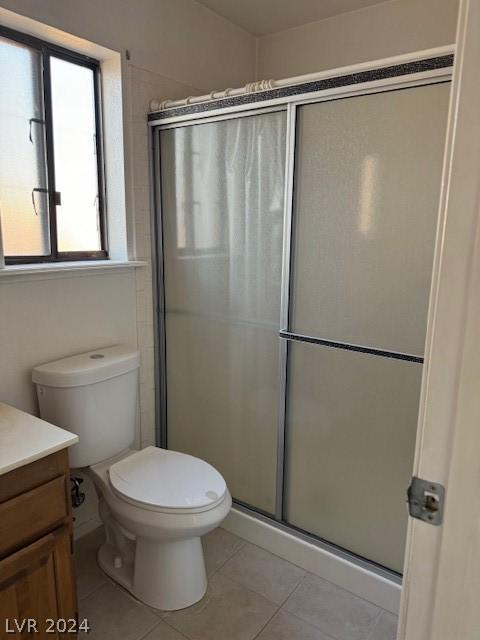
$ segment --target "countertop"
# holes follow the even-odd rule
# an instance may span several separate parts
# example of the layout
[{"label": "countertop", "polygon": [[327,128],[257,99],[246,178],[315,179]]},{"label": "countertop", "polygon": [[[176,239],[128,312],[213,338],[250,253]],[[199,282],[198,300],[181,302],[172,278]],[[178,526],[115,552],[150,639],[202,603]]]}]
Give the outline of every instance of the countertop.
[{"label": "countertop", "polygon": [[0,403],[0,475],[44,457],[78,442],[78,436],[38,418],[4,403]]}]

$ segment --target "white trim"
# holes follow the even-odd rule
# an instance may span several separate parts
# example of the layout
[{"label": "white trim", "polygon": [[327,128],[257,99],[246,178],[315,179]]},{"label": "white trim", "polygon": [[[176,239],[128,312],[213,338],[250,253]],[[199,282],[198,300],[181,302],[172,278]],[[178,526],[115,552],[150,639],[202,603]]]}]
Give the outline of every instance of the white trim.
[{"label": "white trim", "polygon": [[435,48],[357,64],[278,80],[263,80],[247,83],[244,87],[215,91],[199,96],[190,96],[186,98],[177,100],[152,100],[150,107],[152,112],[166,110],[179,107],[199,104],[241,95],[302,84],[307,82],[318,81],[335,77],[339,77],[369,70],[410,63],[422,59],[429,59],[452,54],[455,50],[454,44]]},{"label": "white trim", "polygon": [[33,280],[41,280],[82,276],[86,276],[94,274],[100,274],[114,270],[136,268],[148,266],[146,262],[138,261],[126,261],[101,260],[97,261],[86,261],[55,263],[43,263],[6,266],[0,270],[0,284],[22,281]]},{"label": "white trim", "polygon": [[479,640],[480,608],[477,601],[480,588],[480,508],[479,493],[480,463],[480,346],[479,335],[480,297],[480,85],[478,81],[478,61],[480,57],[480,0],[461,0],[457,35],[458,51],[452,88],[437,240],[426,343],[426,368],[424,372],[421,396],[414,475],[445,485],[446,493],[443,525],[435,527],[413,518],[409,519],[405,565],[405,582],[398,635],[398,640]]},{"label": "white trim", "polygon": [[367,600],[388,611],[398,614],[401,591],[401,585],[389,579],[345,559],[307,541],[236,509],[232,509],[222,525],[222,528],[316,575],[362,598]]},{"label": "white trim", "polygon": [[208,119],[217,119],[231,117],[238,117],[247,111],[258,112],[291,104],[299,105],[361,95],[424,85],[436,82],[450,81],[452,76],[452,67],[435,69],[417,73],[380,79],[357,84],[331,88],[318,91],[266,100],[256,103],[237,105],[196,113],[192,113],[149,121],[149,127],[159,126],[163,128],[169,125],[183,123],[192,124],[206,121]]}]

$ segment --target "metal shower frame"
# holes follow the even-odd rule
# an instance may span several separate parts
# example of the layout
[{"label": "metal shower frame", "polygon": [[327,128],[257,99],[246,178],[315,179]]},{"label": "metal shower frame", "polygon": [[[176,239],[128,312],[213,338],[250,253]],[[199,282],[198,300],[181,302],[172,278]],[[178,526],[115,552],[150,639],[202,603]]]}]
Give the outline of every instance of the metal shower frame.
[{"label": "metal shower frame", "polygon": [[[292,525],[283,518],[285,489],[284,484],[288,354],[290,343],[297,341],[314,343],[419,363],[423,362],[423,356],[381,350],[360,345],[334,342],[291,332],[289,324],[291,279],[295,156],[297,107],[308,104],[450,81],[452,75],[454,47],[442,47],[437,49],[377,61],[320,74],[316,84],[325,88],[315,89],[315,82],[282,81],[282,89],[271,89],[272,98],[268,98],[268,91],[262,91],[261,100],[257,92],[240,96],[199,102],[193,106],[186,100],[184,105],[157,111],[149,115],[150,139],[150,173],[152,218],[153,258],[153,282],[155,335],[156,415],[156,439],[159,446],[167,447],[167,409],[164,262],[161,199],[160,130],[286,110],[286,147],[282,270],[279,327],[279,384],[275,514],[268,514],[252,506],[234,500],[236,508],[359,566],[397,583],[401,583],[401,575]],[[392,73],[391,69],[398,69],[398,73]]]}]

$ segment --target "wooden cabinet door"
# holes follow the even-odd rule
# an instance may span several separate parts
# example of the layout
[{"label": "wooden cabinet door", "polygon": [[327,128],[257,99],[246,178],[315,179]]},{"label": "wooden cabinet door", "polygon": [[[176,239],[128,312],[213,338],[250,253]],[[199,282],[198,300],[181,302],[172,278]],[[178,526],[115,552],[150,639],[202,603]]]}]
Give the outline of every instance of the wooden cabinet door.
[{"label": "wooden cabinet door", "polygon": [[[49,638],[76,637],[74,633],[64,633],[63,620],[68,621],[76,618],[75,589],[70,539],[68,527],[62,527],[35,542],[0,562],[0,638],[6,640],[10,638]],[[47,621],[54,620],[53,624]]]}]

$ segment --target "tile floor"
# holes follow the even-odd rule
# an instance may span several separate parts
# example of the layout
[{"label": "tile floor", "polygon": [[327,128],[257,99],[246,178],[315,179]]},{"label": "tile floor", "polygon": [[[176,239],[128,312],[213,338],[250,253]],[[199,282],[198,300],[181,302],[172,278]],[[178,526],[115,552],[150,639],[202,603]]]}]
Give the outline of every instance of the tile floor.
[{"label": "tile floor", "polygon": [[106,640],[368,640],[395,640],[396,617],[368,602],[294,565],[219,528],[204,538],[204,547],[209,583],[207,593],[201,602],[187,609],[174,612],[156,611],[138,602],[102,574],[96,563],[96,550],[103,540],[103,532],[100,528],[79,540],[76,545],[76,559],[81,618],[88,618],[91,629],[90,638]]}]

